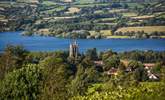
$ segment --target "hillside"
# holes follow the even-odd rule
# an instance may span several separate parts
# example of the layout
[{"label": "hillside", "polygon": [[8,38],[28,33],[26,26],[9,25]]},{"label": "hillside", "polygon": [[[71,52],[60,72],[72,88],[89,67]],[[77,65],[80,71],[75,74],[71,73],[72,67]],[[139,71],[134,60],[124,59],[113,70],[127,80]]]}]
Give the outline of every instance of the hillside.
[{"label": "hillside", "polygon": [[[67,1],[65,0],[50,0],[52,1],[46,0],[11,0],[14,2],[9,2],[9,0],[0,1],[0,31],[11,31],[24,30],[24,35],[31,35],[36,34],[68,38],[68,37],[85,38],[106,38],[121,37],[123,36],[127,38],[147,38],[154,37],[159,38],[165,36],[165,30],[157,31],[159,29],[155,29],[155,26],[165,26],[165,2],[161,0],[127,0],[117,0],[119,1],[113,0],[72,0]],[[130,33],[126,33],[118,32],[117,30],[124,27],[140,27],[143,26],[150,27],[153,29],[150,32],[142,30],[138,31],[127,31]],[[105,33],[110,31],[112,33]]]}]

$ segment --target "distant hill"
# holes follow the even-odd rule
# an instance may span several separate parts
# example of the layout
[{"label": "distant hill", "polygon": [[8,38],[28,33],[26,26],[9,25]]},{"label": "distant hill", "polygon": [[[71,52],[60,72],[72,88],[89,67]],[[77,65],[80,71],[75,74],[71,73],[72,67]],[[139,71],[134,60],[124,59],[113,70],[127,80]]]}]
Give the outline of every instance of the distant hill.
[{"label": "distant hill", "polygon": [[153,2],[164,1],[162,0],[75,0],[76,2],[85,3],[92,3],[105,2]]},{"label": "distant hill", "polygon": [[138,2],[136,3],[141,2],[156,2],[165,1],[163,0],[0,0],[0,2],[3,1],[7,1],[20,2],[35,3],[37,2],[38,4],[38,2],[47,1],[62,2],[66,2],[70,3],[74,2],[83,3],[92,3],[107,2]]},{"label": "distant hill", "polygon": [[[58,37],[62,37],[67,38],[72,33],[72,37],[83,38],[130,38],[128,37],[147,38],[157,37],[159,38],[165,37],[165,31],[159,31],[159,26],[163,26],[164,30],[165,22],[165,2],[160,0],[4,0],[0,0],[0,32],[5,31],[13,31],[24,30],[25,35],[31,35],[34,33],[41,35],[46,35]],[[116,31],[122,28],[125,27],[126,32],[120,31]],[[139,31],[134,31],[129,28],[133,28]],[[146,32],[146,27],[149,27]],[[152,28],[152,32],[147,32],[151,31]]]}]

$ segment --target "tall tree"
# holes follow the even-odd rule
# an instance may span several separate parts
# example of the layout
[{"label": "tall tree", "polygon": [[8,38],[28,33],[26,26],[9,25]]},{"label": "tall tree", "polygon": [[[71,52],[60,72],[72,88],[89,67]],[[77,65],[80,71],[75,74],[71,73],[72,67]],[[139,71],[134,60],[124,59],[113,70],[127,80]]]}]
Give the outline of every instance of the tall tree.
[{"label": "tall tree", "polygon": [[0,99],[31,99],[37,99],[39,94],[42,92],[40,91],[42,87],[42,82],[44,78],[43,71],[39,66],[35,65],[28,65],[20,69],[17,69],[7,74],[5,77],[2,81],[0,85]]}]

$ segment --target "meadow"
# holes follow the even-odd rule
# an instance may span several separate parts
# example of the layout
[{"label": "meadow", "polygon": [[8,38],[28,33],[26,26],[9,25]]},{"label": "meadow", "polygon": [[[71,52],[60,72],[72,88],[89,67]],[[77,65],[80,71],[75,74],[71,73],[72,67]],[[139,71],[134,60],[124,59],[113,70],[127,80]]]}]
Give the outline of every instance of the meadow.
[{"label": "meadow", "polygon": [[125,27],[117,29],[116,33],[117,32],[120,32],[124,33],[129,32],[135,32],[144,31],[146,33],[159,32],[165,32],[165,26],[140,26],[142,27],[138,26],[136,27]]}]

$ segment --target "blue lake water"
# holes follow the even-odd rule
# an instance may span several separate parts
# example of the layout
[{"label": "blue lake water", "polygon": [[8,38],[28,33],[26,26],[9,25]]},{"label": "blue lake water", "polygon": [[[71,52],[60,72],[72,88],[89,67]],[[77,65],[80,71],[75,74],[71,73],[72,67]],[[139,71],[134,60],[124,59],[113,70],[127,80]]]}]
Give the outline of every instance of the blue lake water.
[{"label": "blue lake water", "polygon": [[[80,51],[83,52],[90,48],[97,48],[98,51],[104,51],[110,49],[117,52],[127,51],[136,50],[152,50],[161,51],[165,51],[165,39],[99,39],[96,40],[92,39],[78,39],[77,42],[78,42]],[[34,51],[47,51],[64,50],[68,50],[71,40],[67,39],[63,39],[51,37],[32,36],[31,37],[23,36],[22,37],[21,32],[1,32],[0,35],[0,52],[4,52],[3,51],[7,44],[18,45],[23,45],[27,50]]]}]

